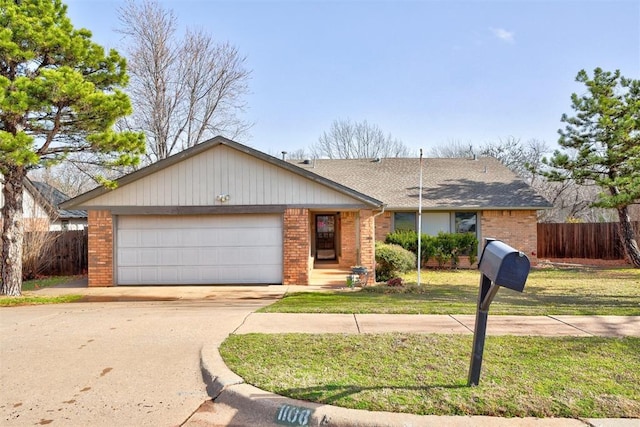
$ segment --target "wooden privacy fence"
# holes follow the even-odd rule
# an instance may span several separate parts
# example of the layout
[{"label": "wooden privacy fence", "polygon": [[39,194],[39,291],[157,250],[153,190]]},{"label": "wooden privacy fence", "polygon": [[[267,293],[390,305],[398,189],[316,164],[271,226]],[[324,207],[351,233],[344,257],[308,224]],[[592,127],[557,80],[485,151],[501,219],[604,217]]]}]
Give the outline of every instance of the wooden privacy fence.
[{"label": "wooden privacy fence", "polygon": [[88,265],[88,230],[78,231],[37,231],[25,233],[23,251],[23,277],[30,278],[40,275],[74,275],[86,273]]},{"label": "wooden privacy fence", "polygon": [[[537,249],[539,258],[579,258],[613,260],[625,258],[624,250],[620,243],[618,235],[619,223],[538,223],[537,228]],[[640,220],[633,223],[636,236],[640,236]]]}]

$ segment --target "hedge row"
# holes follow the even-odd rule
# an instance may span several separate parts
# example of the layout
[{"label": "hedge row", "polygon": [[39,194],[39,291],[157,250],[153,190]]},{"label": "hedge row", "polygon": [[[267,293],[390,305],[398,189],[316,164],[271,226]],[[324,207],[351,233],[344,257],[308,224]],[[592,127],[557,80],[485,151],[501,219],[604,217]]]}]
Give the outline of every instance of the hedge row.
[{"label": "hedge row", "polygon": [[[469,256],[470,264],[474,264],[477,258],[478,240],[474,233],[448,233],[440,232],[437,236],[421,235],[421,265],[425,265],[430,259],[435,259],[440,267],[450,262],[454,268],[459,264],[459,256],[464,255]],[[416,231],[408,230],[398,230],[386,236],[385,243],[398,245],[412,252],[417,255],[418,249],[418,240]]]}]

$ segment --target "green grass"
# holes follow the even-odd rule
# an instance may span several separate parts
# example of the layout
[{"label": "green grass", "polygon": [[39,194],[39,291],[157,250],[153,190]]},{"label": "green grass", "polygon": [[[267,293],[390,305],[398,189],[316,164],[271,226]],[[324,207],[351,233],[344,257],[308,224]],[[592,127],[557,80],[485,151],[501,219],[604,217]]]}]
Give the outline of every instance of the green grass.
[{"label": "green grass", "polygon": [[463,335],[430,335],[394,334],[372,335],[249,334],[245,335],[231,335],[219,348],[227,365],[248,383],[277,394],[319,403],[368,410],[443,415],[482,415],[516,417],[640,417],[640,338],[561,338],[489,336],[486,341],[482,373],[478,387],[466,386],[472,337]]},{"label": "green grass", "polygon": [[47,277],[25,281],[23,280],[22,291],[31,291],[39,289],[44,288],[56,286],[79,278],[83,276],[53,276],[51,277]]},{"label": "green grass", "polygon": [[39,296],[31,294],[27,294],[19,297],[0,297],[0,307],[24,305],[31,305],[54,304],[75,302],[81,299],[83,295],[45,296]]},{"label": "green grass", "polygon": [[23,281],[22,287],[23,295],[19,297],[0,297],[0,307],[24,305],[30,305],[53,304],[73,302],[80,300],[83,296],[79,295],[49,296],[40,296],[33,293],[39,289],[55,286],[74,280],[81,276],[55,276]]},{"label": "green grass", "polygon": [[[501,288],[490,308],[491,314],[534,315],[640,315],[640,269],[623,268],[619,269],[543,270],[531,270],[523,293]],[[310,292],[289,294],[277,302],[260,310],[264,312],[345,313],[396,313],[419,314],[475,314],[480,276],[478,270],[456,270],[452,271],[424,270],[421,276],[423,285],[419,289],[412,287],[409,293],[385,293],[389,291],[399,291],[385,287],[368,287],[359,291]],[[403,277],[409,283],[416,281],[416,272]]]}]

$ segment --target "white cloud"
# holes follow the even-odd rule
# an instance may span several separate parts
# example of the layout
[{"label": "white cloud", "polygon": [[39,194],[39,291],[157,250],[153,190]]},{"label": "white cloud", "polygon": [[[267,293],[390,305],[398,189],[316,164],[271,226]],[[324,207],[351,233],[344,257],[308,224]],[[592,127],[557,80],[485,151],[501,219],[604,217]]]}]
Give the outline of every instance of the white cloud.
[{"label": "white cloud", "polygon": [[515,41],[514,37],[515,33],[504,29],[502,28],[490,28],[490,30],[493,34],[493,35],[502,40],[509,43],[515,43]]}]

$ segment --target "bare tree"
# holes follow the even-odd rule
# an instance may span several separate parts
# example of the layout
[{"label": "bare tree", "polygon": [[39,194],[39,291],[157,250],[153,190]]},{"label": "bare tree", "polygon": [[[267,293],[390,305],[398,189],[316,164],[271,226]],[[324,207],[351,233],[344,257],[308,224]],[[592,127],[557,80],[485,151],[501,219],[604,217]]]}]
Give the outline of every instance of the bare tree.
[{"label": "bare tree", "polygon": [[407,157],[411,151],[402,142],[389,134],[385,135],[377,125],[370,125],[367,121],[357,122],[342,119],[333,121],[328,132],[323,132],[319,139],[310,149],[312,156],[317,158],[344,159],[398,157]]},{"label": "bare tree", "polygon": [[469,157],[471,158],[478,153],[478,149],[470,142],[464,142],[457,140],[450,140],[447,144],[434,147],[430,149],[428,156],[434,158],[465,158]]},{"label": "bare tree", "polygon": [[489,142],[480,147],[479,154],[482,156],[494,157],[530,184],[532,185],[536,179],[537,175],[532,172],[532,169],[538,169],[542,163],[542,159],[544,155],[550,152],[549,146],[543,141],[532,139],[524,143],[518,138],[510,137],[504,139],[500,139],[496,142]]},{"label": "bare tree", "polygon": [[90,164],[85,164],[74,161],[70,161],[63,164],[55,165],[34,170],[29,173],[29,179],[43,182],[59,190],[71,198],[90,190],[99,185],[95,178],[99,176],[112,180],[116,179],[120,174],[115,173],[109,169]]},{"label": "bare tree", "polygon": [[244,97],[248,92],[248,81],[250,73],[244,66],[245,58],[241,56],[236,48],[227,42],[217,42],[209,33],[188,29],[182,38],[177,37],[177,18],[174,12],[151,0],[140,2],[129,0],[119,11],[120,27],[118,31],[125,36],[130,81],[129,90],[135,112],[122,124],[127,128],[141,130],[146,134],[148,147],[147,156],[152,163],[218,134],[223,134],[231,138],[241,138],[248,130],[249,124],[239,118],[246,105]]}]

